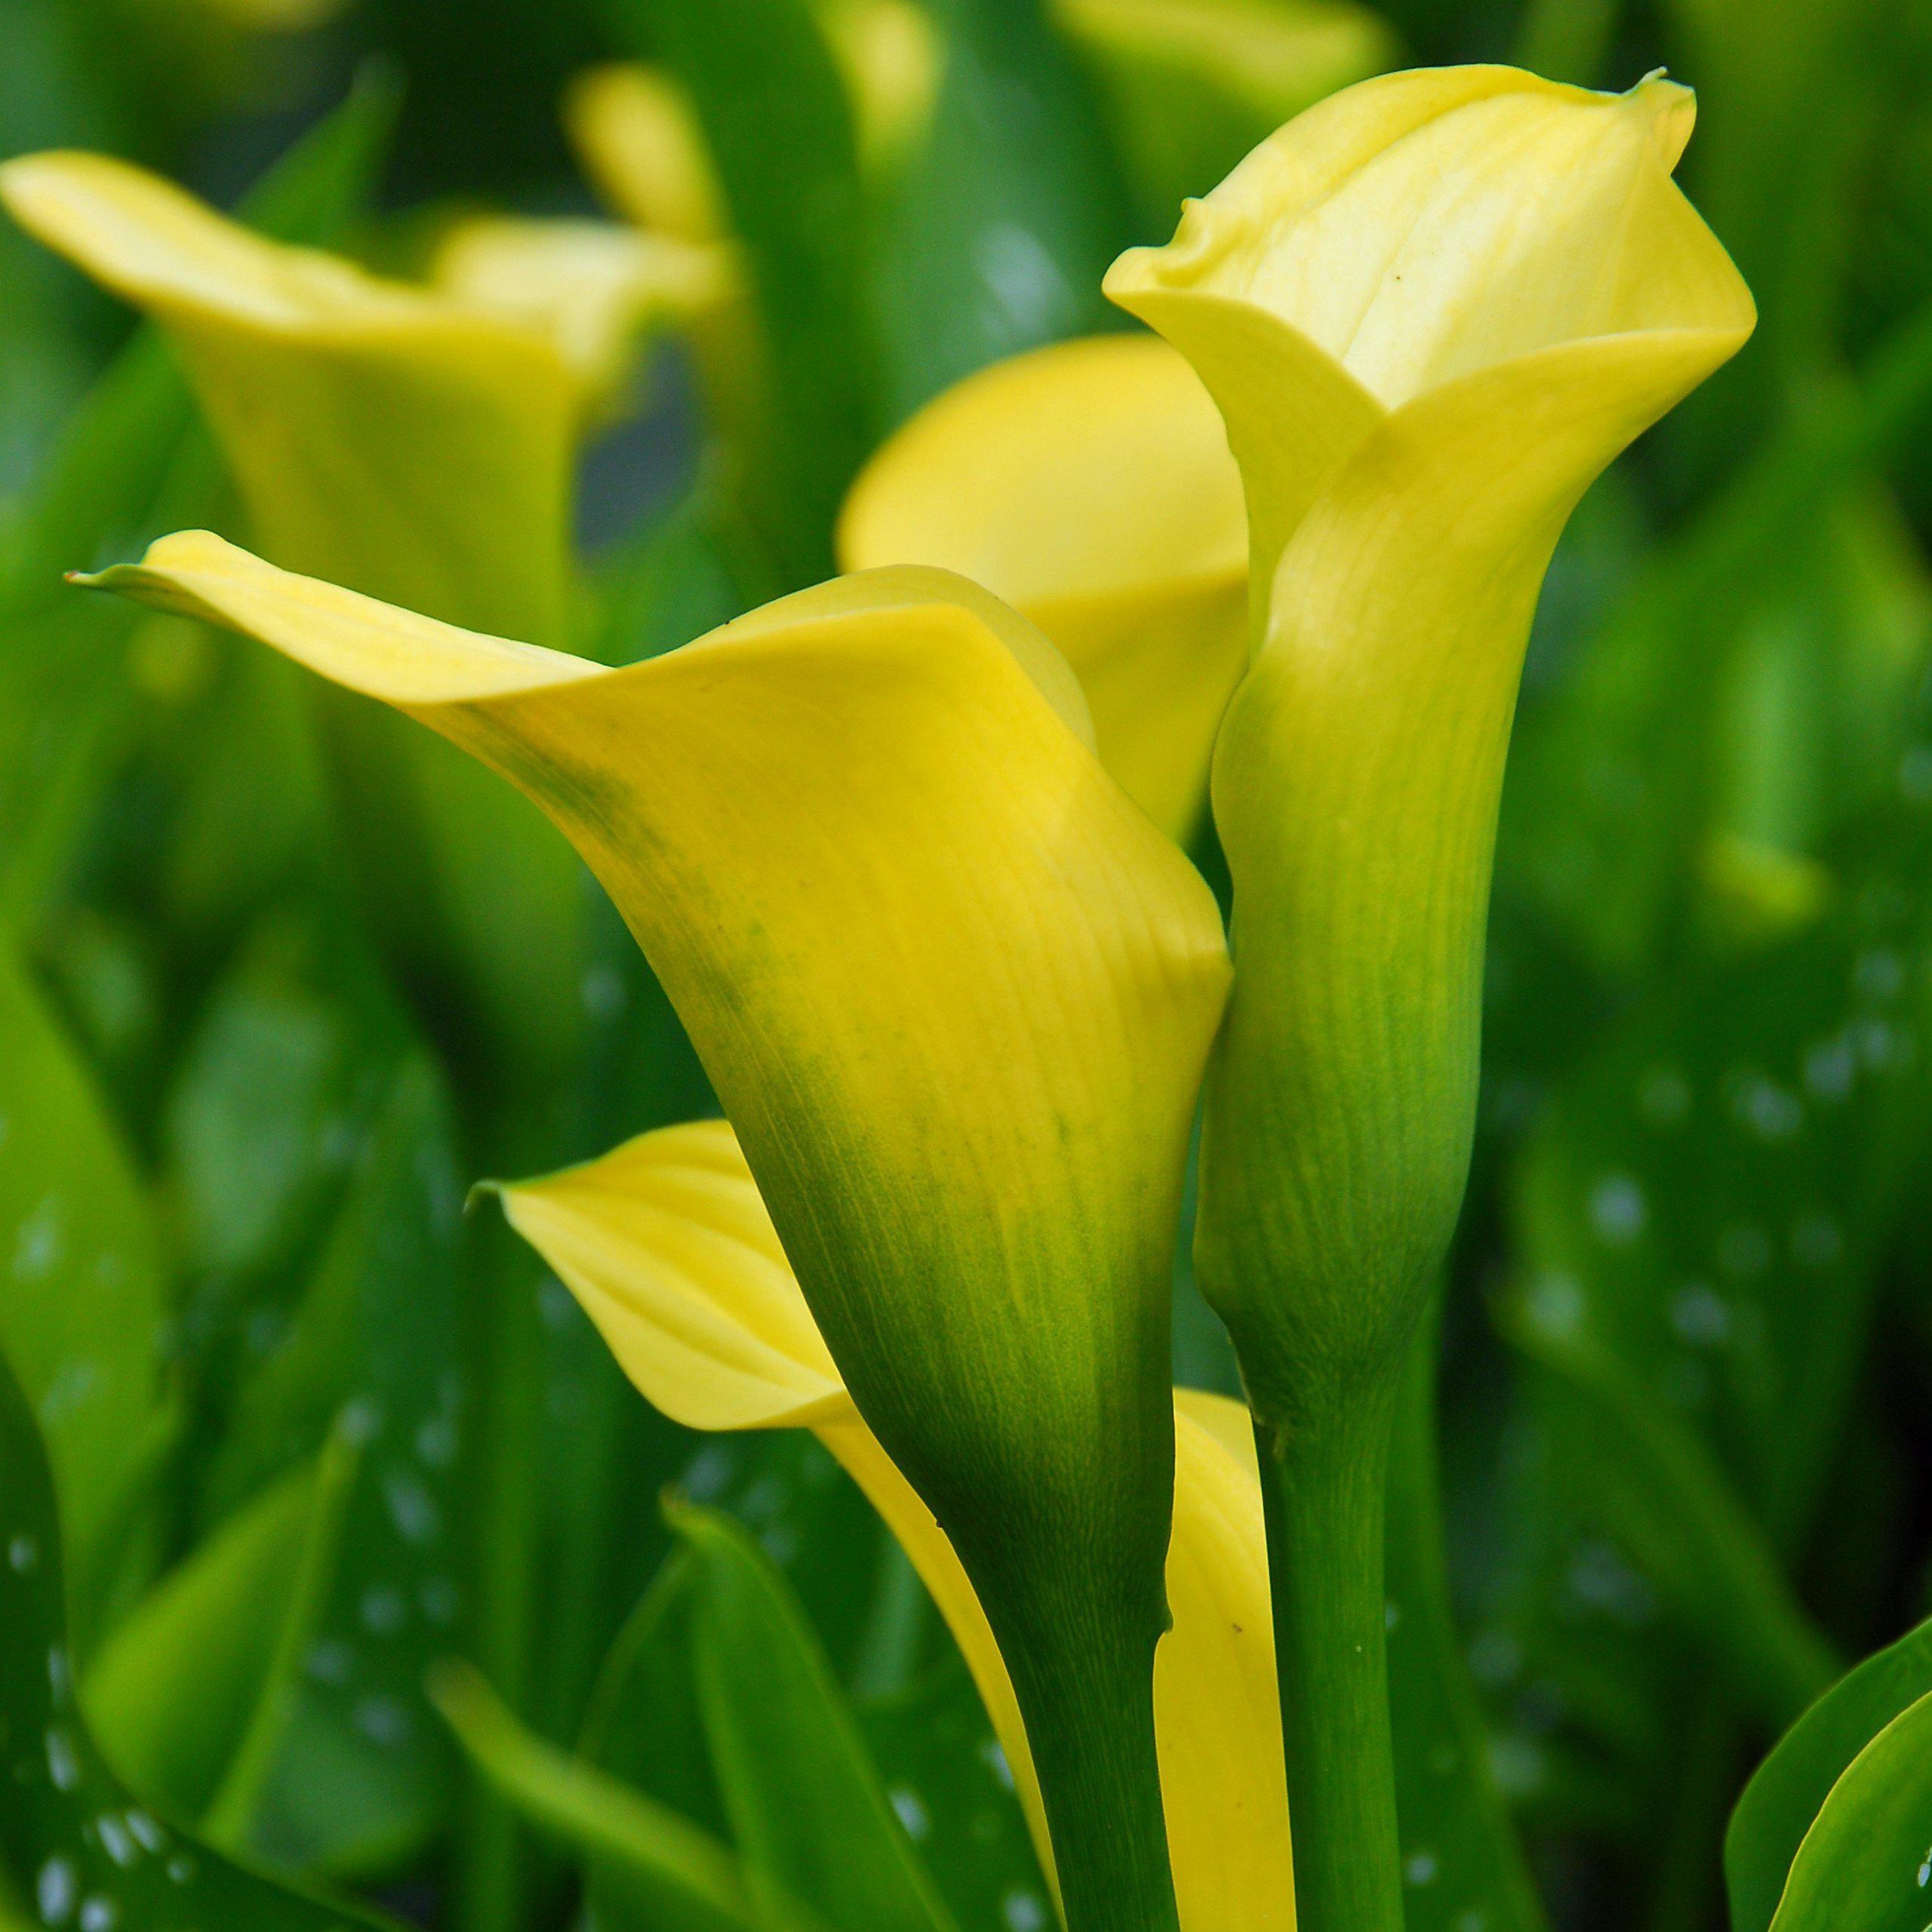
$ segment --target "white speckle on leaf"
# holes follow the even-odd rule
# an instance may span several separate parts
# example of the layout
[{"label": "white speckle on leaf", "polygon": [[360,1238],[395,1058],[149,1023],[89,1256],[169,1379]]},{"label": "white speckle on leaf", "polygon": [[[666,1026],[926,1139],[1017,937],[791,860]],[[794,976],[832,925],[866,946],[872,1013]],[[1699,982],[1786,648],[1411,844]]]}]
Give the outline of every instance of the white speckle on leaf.
[{"label": "white speckle on leaf", "polygon": [[395,1634],[406,1622],[408,1612],[407,1602],[400,1592],[390,1586],[374,1586],[365,1592],[360,1604],[360,1617],[365,1627],[374,1635],[385,1636]]},{"label": "white speckle on leaf", "polygon": [[1581,1327],[1585,1314],[1584,1295],[1580,1284],[1574,1277],[1566,1273],[1554,1272],[1539,1275],[1531,1286],[1527,1299],[1527,1313],[1536,1325],[1547,1333],[1558,1336],[1572,1335]]},{"label": "white speckle on leaf", "polygon": [[49,1858],[40,1869],[36,1882],[36,1901],[42,1923],[51,1927],[63,1924],[73,1912],[78,1887],[78,1876],[73,1863],[64,1857]]},{"label": "white speckle on leaf", "polygon": [[22,1532],[14,1536],[8,1543],[8,1556],[9,1567],[17,1574],[29,1574],[38,1567],[39,1552],[37,1541],[31,1536]]},{"label": "white speckle on leaf", "polygon": [[1048,1918],[1044,1901],[1030,1890],[1017,1890],[1008,1893],[1001,1902],[1001,1916],[1010,1932],[1041,1932]]},{"label": "white speckle on leaf", "polygon": [[138,1854],[137,1847],[122,1819],[111,1814],[103,1814],[94,1820],[96,1832],[102,1845],[114,1863],[124,1868],[133,1863]]},{"label": "white speckle on leaf", "polygon": [[1641,1186],[1633,1177],[1620,1174],[1604,1177],[1591,1189],[1588,1205],[1589,1219],[1595,1233],[1607,1245],[1626,1246],[1641,1235],[1648,1223],[1648,1206]]},{"label": "white speckle on leaf", "polygon": [[1693,1281],[1681,1289],[1671,1305],[1671,1322],[1675,1331],[1685,1341],[1697,1346],[1718,1347],[1730,1340],[1734,1328],[1731,1306],[1706,1283]]},{"label": "white speckle on leaf", "polygon": [[57,1727],[48,1729],[45,1736],[44,1744],[49,1778],[56,1790],[65,1792],[76,1788],[81,1780],[81,1769],[73,1740],[68,1732]]},{"label": "white speckle on leaf", "polygon": [[119,1907],[115,1900],[103,1894],[94,1894],[83,1901],[78,1920],[80,1932],[112,1932],[120,1918]]},{"label": "white speckle on leaf", "polygon": [[1736,1088],[1733,1104],[1736,1116],[1741,1124],[1763,1140],[1775,1142],[1790,1139],[1803,1124],[1803,1108],[1797,1098],[1770,1080],[1755,1076],[1742,1080]]},{"label": "white speckle on leaf", "polygon": [[40,1280],[51,1272],[60,1259],[63,1241],[62,1213],[57,1196],[48,1195],[21,1223],[17,1233],[12,1271],[15,1280],[23,1283]]},{"label": "white speckle on leaf", "polygon": [[430,1494],[415,1477],[403,1472],[391,1472],[383,1478],[383,1488],[389,1512],[399,1536],[407,1543],[419,1546],[432,1541],[441,1531],[441,1515]]},{"label": "white speckle on leaf", "polygon": [[982,1761],[1001,1787],[1010,1792],[1015,1789],[1014,1777],[1007,1757],[998,1739],[989,1737],[983,1740],[979,1753]]},{"label": "white speckle on leaf", "polygon": [[1404,1884],[1413,1888],[1423,1887],[1434,1882],[1439,1875],[1439,1862],[1434,1851],[1422,1849],[1407,1857],[1402,1866]]},{"label": "white speckle on leaf", "polygon": [[915,1792],[904,1787],[895,1787],[888,1794],[890,1804],[909,1836],[916,1841],[925,1839],[931,1830],[931,1820],[925,1807]]}]

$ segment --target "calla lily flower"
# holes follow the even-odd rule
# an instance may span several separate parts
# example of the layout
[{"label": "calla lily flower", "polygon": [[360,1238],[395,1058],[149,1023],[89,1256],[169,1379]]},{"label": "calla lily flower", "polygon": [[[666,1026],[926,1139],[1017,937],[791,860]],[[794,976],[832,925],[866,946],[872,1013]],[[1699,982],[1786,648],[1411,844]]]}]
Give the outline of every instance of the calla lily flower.
[{"label": "calla lily flower", "polygon": [[1542,574],[1570,508],[1608,460],[1739,347],[1754,321],[1749,292],[1670,176],[1694,118],[1690,93],[1657,78],[1620,97],[1558,86],[1507,68],[1464,68],[1394,75],[1339,94],[1283,129],[1183,217],[1171,244],[1123,256],[1106,288],[1186,355],[1220,404],[1247,494],[1258,650],[1222,729],[1214,781],[1216,815],[1235,880],[1241,978],[1209,1085],[1199,1251],[1204,1283],[1242,1340],[1251,1394],[1291,1402],[1297,1363],[1397,1351],[1452,1229],[1465,1181],[1475,1092],[1479,977],[1497,800],[1521,658]]},{"label": "calla lily flower", "polygon": [[1173,1918],[1155,1766],[1151,1687],[1174,1481],[1168,1333],[1172,1247],[1195,1098],[1229,977],[1218,909],[1201,878],[1103,771],[1077,682],[1043,635],[977,586],[932,569],[878,571],[797,593],[669,654],[620,669],[457,629],[270,567],[206,534],[189,533],[94,580],[161,607],[253,633],[325,675],[426,722],[523,788],[571,837],[632,926],[728,1109],[814,1318],[860,1415],[946,1533],[995,1635],[1031,1743],[1070,1925],[1157,1926]]},{"label": "calla lily flower", "polygon": [[1247,534],[1240,478],[1214,404],[1183,359],[1155,337],[1116,334],[1063,343],[1024,354],[970,377],[918,412],[872,459],[849,493],[837,533],[840,564],[848,571],[914,562],[949,568],[983,584],[1038,624],[1066,657],[1086,691],[1101,758],[1126,789],[1169,835],[1183,841],[1196,829],[1205,801],[1209,756],[1223,709],[1245,666]]},{"label": "calla lily flower", "polygon": [[1397,74],[1334,95],[1266,141],[1204,200],[1187,204],[1173,242],[1117,261],[1106,288],[1185,353],[1220,405],[1244,481],[1249,522],[1256,651],[1216,746],[1212,800],[1233,884],[1238,981],[1206,1087],[1195,1249],[1197,1278],[1234,1337],[1263,1454],[1300,1907],[1308,1932],[1397,1932],[1402,1921],[1382,1630],[1383,1471],[1402,1356],[1460,1209],[1473,1128],[1484,924],[1504,758],[1530,623],[1548,558],[1571,508],[1602,467],[1743,343],[1754,309],[1736,270],[1670,178],[1694,118],[1688,91],[1654,77],[1623,97],[1595,94],[1499,67]]},{"label": "calla lily flower", "polygon": [[[146,171],[100,155],[56,152],[0,166],[0,198],[23,226],[159,322],[180,354],[237,481],[257,539],[278,559],[457,621],[559,644],[568,624],[571,469],[585,400],[582,380],[551,331],[365,272],[339,257],[267,242]],[[536,812],[440,745],[399,730],[365,706],[325,713],[351,821],[365,848],[360,871],[386,941],[411,971],[460,988],[504,1063],[538,1079],[562,1063],[574,1036],[582,882],[570,852]]]},{"label": "calla lily flower", "polygon": [[1051,16],[1088,59],[1109,109],[1140,205],[1164,226],[1184,196],[1204,192],[1266,135],[1321,98],[1386,66],[1394,52],[1394,35],[1377,14],[1343,0],[1052,0]]},{"label": "calla lily flower", "polygon": [[[710,1431],[810,1426],[863,1488],[905,1549],[959,1643],[1006,1754],[1046,1872],[1054,1869],[1035,1777],[1012,1684],[984,1613],[946,1537],[861,1419],[816,1326],[729,1125],[708,1121],[641,1136],[595,1162],[500,1190],[506,1215],[576,1294],[633,1382],[654,1405],[686,1426]],[[1165,1575],[1174,1626],[1155,1656],[1154,1699],[1168,1841],[1183,1932],[1260,1932],[1291,1924],[1292,1872],[1272,1643],[1260,1492],[1246,1410],[1223,1397],[1175,1390],[1174,1521]]]},{"label": "calla lily flower", "polygon": [[577,381],[586,413],[592,420],[608,417],[621,406],[641,337],[660,329],[691,329],[740,292],[735,257],[731,249],[588,220],[478,217],[457,226],[438,248],[432,272],[435,288],[454,301],[531,328],[549,338]]}]

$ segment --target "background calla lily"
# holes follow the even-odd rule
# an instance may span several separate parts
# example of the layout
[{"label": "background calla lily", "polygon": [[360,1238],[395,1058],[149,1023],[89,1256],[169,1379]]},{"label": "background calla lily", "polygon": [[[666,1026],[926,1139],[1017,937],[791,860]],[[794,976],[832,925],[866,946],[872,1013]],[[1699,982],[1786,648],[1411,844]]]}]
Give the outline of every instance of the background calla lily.
[{"label": "background calla lily", "polygon": [[732,1115],[814,1314],[863,1415],[949,1534],[997,1635],[1029,1727],[1071,1924],[1128,1924],[1171,1914],[1155,1778],[1150,1685],[1173,1480],[1168,1343],[1171,1265],[1186,1141],[1229,975],[1218,910],[1201,878],[1108,778],[1092,753],[1084,703],[1066,663],[1026,621],[964,580],[917,569],[872,572],[787,598],[669,655],[621,670],[448,627],[271,568],[205,534],[189,534],[96,580],[159,605],[241,629],[434,726],[528,789],[570,834],[637,932]]},{"label": "background calla lily", "polygon": [[[1045,1869],[1053,1870],[1036,1780],[1010,1679],[979,1602],[946,1536],[860,1418],[813,1320],[728,1124],[709,1121],[642,1135],[593,1163],[501,1189],[505,1213],[575,1293],[636,1386],[664,1413],[696,1429],[811,1426],[865,1491],[913,1561],[961,1647],[1013,1768]],[[1174,1626],[1156,1653],[1155,1698],[1164,1807],[1180,1921],[1188,1932],[1281,1927],[1293,1887],[1258,1478],[1246,1411],[1226,1398],[1177,1389],[1174,1523],[1165,1573]]]},{"label": "background calla lily", "polygon": [[[570,475],[583,399],[580,378],[546,330],[368,275],[340,258],[264,241],[159,177],[103,155],[54,153],[23,158],[0,168],[0,198],[22,226],[160,323],[180,352],[241,490],[257,540],[280,561],[466,623],[558,644],[568,627]],[[568,850],[536,813],[438,746],[404,734],[365,705],[337,704],[326,715],[343,795],[361,849],[361,882],[391,946],[444,997],[453,985],[499,1057],[531,1081],[549,1078],[572,1040],[582,882]]]},{"label": "background calla lily", "polygon": [[1028,353],[974,375],[934,401],[888,441],[857,480],[840,518],[839,559],[848,570],[916,562],[950,568],[986,585],[1039,625],[1066,655],[1088,695],[1102,760],[1154,820],[1177,839],[1192,833],[1204,802],[1209,755],[1223,710],[1245,663],[1246,531],[1239,477],[1213,403],[1183,358],[1155,338],[1118,335],[1076,340]]},{"label": "background calla lily", "polygon": [[641,340],[657,329],[692,329],[738,293],[735,260],[730,248],[585,220],[480,217],[457,226],[437,251],[432,276],[437,288],[452,298],[547,334],[578,383],[585,413],[593,421],[614,414],[623,401]]}]

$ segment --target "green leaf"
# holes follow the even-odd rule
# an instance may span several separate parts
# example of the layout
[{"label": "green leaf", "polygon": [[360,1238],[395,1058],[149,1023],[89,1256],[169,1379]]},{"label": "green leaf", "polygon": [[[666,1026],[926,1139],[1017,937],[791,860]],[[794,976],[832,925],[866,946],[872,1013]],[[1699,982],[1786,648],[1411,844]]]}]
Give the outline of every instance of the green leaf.
[{"label": "green leaf", "polygon": [[1833,1788],[1798,1851],[1772,1925],[1772,1932],[1919,1932],[1927,1913],[1927,1887],[1932,1881],[1932,1694],[1927,1694],[1893,1721],[1864,1749]]},{"label": "green leaf", "polygon": [[337,1211],[285,1340],[253,1373],[241,1394],[216,1477],[231,1490],[312,1444],[337,1412],[361,1451],[360,1467],[345,1507],[339,1562],[303,1651],[299,1697],[272,1763],[261,1765],[242,1840],[256,1854],[291,1868],[353,1874],[386,1865],[434,1829],[448,1798],[449,1752],[420,1688],[426,1666],[447,1647],[457,1614],[460,1203],[448,1102],[427,1059],[411,1052],[386,1074]]},{"label": "green leaf", "polygon": [[42,1924],[169,1928],[171,1932],[395,1932],[393,1922],[357,1907],[326,1901],[256,1875],[159,1819],[133,1798],[108,1769],[93,1742],[75,1700],[65,1628],[60,1536],[46,1455],[17,1381],[0,1361],[0,1749],[8,1769],[8,1801],[0,1807],[0,1864],[14,1892],[36,1903]]},{"label": "green leaf", "polygon": [[713,1764],[736,1840],[755,1883],[799,1898],[832,1924],[879,1932],[952,1932],[952,1920],[886,1794],[854,1716],[802,1613],[771,1564],[740,1524],[714,1511],[672,1505],[669,1520],[695,1560],[693,1657]]},{"label": "green leaf", "polygon": [[1902,323],[1872,355],[1857,386],[1833,395],[1744,466],[1671,544],[1661,549],[1593,638],[1564,685],[1526,715],[1512,758],[1497,861],[1500,875],[1521,881],[1601,968],[1632,979],[1654,959],[1690,889],[1709,823],[1714,715],[1730,635],[1725,614],[1750,608],[1764,580],[1838,491],[1909,438],[1932,402],[1932,308]]},{"label": "green leaf", "polygon": [[164,1287],[149,1210],[123,1149],[85,1075],[20,964],[0,952],[0,1343],[46,1430],[57,1480],[64,1533],[76,1556],[85,1598],[97,1592],[97,1547],[158,1407]]},{"label": "green leaf", "polygon": [[[964,1663],[950,1642],[943,1638],[944,1654],[903,1687],[890,1694],[860,1700],[858,1718],[891,1801],[961,1926],[1045,1928],[1055,1922],[1054,1912],[1015,1792],[1013,1777]],[[924,1594],[908,1565],[910,1586]]]},{"label": "green leaf", "polygon": [[1848,1767],[1879,1734],[1932,1691],[1932,1621],[1853,1669],[1805,1712],[1758,1767],[1733,1814],[1725,1844],[1724,1861],[1732,1932],[1768,1932],[1801,1844]]},{"label": "green leaf", "polygon": [[745,254],[764,325],[770,445],[737,483],[752,497],[750,512],[788,583],[801,586],[831,574],[831,525],[844,489],[872,443],[876,415],[872,318],[869,312],[867,220],[850,104],[832,54],[806,0],[738,0],[723,8],[707,0],[655,0],[648,13],[666,59],[691,98]]},{"label": "green leaf", "polygon": [[203,1820],[232,1779],[246,1745],[259,1755],[256,1737],[287,1717],[285,1684],[292,1658],[299,1658],[334,1558],[352,1454],[342,1450],[294,1472],[232,1517],[175,1567],[116,1629],[86,1673],[82,1694],[97,1736],[111,1762],[131,1785],[172,1816]]},{"label": "green leaf", "polygon": [[1798,1604],[1774,1552],[1696,1435],[1637,1388],[1607,1353],[1564,1324],[1562,1303],[1548,1297],[1540,1312],[1535,1302],[1506,1320],[1509,1336],[1558,1377],[1561,1392],[1552,1406],[1558,1454],[1570,1469],[1586,1472],[1590,1504],[1663,1590],[1683,1625],[1696,1632],[1742,1701],[1773,1727],[1787,1721],[1829,1682],[1837,1666],[1832,1650]]},{"label": "green leaf", "polygon": [[1121,193],[1084,78],[1037,7],[996,4],[996,0],[937,0],[931,11],[944,47],[943,72],[929,128],[880,214],[877,269],[885,353],[884,413],[895,423],[938,392],[987,364],[1054,340],[1118,325],[1098,291],[1109,262],[1131,237]]},{"label": "green leaf", "polygon": [[598,1884],[658,1932],[818,1932],[814,1921],[767,1897],[756,1897],[733,1853],[699,1827],[581,1759],[573,1758],[525,1731],[472,1668],[452,1662],[438,1669],[432,1683],[435,1700],[465,1748],[499,1792],[530,1822],[570,1845],[585,1858]]},{"label": "green leaf", "polygon": [[1458,1932],[1478,1923],[1491,1932],[1541,1932],[1546,1923],[1516,1835],[1491,1771],[1489,1741],[1455,1621],[1443,1548],[1436,1457],[1435,1377],[1436,1321],[1425,1321],[1411,1352],[1391,1453],[1386,1563],[1389,1692],[1408,1932]]}]

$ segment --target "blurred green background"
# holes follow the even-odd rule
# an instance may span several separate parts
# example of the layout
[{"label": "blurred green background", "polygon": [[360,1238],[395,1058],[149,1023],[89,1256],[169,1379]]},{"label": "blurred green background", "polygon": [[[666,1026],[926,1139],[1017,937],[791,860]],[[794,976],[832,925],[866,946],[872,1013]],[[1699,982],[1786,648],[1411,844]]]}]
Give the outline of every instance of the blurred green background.
[{"label": "blurred green background", "polygon": [[[1389,0],[1372,14],[1292,0],[903,0],[924,52],[912,103],[883,142],[838,0],[0,0],[0,153],[72,146],[140,161],[283,238],[325,245],[404,277],[453,221],[490,208],[608,218],[568,136],[561,103],[576,78],[614,60],[660,64],[684,90],[746,262],[772,381],[736,422],[675,329],[652,331],[578,466],[574,647],[608,663],[672,648],[770,595],[828,574],[840,500],[865,456],[920,404],[974,368],[1042,342],[1119,325],[1098,285],[1274,124],[1380,66],[1506,59],[1581,85],[1621,88],[1666,66],[1700,95],[1681,180],[1755,291],[1763,318],[1737,361],[1645,441],[1584,502],[1551,573],[1525,684],[1504,808],[1477,1171],[1441,1318],[1439,1427],[1406,1445],[1392,1545],[1392,1656],[1411,1926],[1435,1932],[1723,1924],[1723,1822],[1756,1756],[1846,1663],[1932,1611],[1932,8],[1924,0]],[[343,1922],[244,1872],[333,1886],[428,1924],[508,1928],[720,1923],[663,1876],[681,1818],[862,1932],[831,1880],[772,1823],[815,1790],[861,1869],[896,1829],[917,1845],[961,1926],[1040,1932],[1046,1899],[1003,1765],[953,1649],[908,1566],[835,1466],[808,1438],[697,1438],[653,1415],[623,1380],[568,1294],[500,1226],[474,1180],[552,1166],[710,1109],[701,1072],[627,937],[589,883],[574,995],[540,1066],[514,1064],[435,971],[386,950],[352,876],[353,845],[298,678],[235,641],[60,584],[152,535],[248,519],[166,351],[130,313],[11,226],[0,229],[0,1762],[44,1752],[54,1770],[0,1822],[0,1924],[169,1926],[174,1860],[210,1927]],[[1231,1388],[1226,1341],[1177,1261],[1180,1380]],[[450,1677],[445,1700],[488,1776],[466,1767],[424,1674],[469,1659],[523,1727]],[[1501,1810],[1444,1795],[1470,1766],[1508,1807],[1541,1905],[1520,1884]],[[51,1743],[75,1669],[98,1747]]]}]

